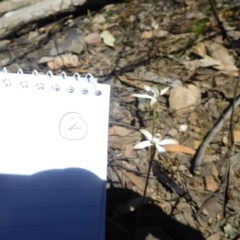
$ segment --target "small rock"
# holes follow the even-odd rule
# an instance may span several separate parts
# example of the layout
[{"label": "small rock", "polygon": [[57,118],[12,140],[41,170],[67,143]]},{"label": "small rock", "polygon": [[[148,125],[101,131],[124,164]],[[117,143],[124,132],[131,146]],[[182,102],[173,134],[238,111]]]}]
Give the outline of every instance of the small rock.
[{"label": "small rock", "polygon": [[191,129],[192,130],[197,133],[200,133],[202,129],[198,127],[194,126],[192,126]]},{"label": "small rock", "polygon": [[28,41],[31,42],[35,40],[39,35],[40,34],[36,31],[30,31],[28,35]]},{"label": "small rock", "polygon": [[84,37],[84,39],[86,43],[95,45],[101,43],[102,41],[102,40],[99,34],[95,32],[96,33],[91,33]]},{"label": "small rock", "polygon": [[223,232],[219,231],[220,232],[217,232],[213,234],[207,238],[205,239],[208,240],[217,240],[222,239],[223,235],[224,236]]},{"label": "small rock", "polygon": [[217,169],[216,165],[213,165],[212,172],[211,172],[214,177],[217,178],[219,175],[219,171]]},{"label": "small rock", "polygon": [[191,112],[195,107],[195,105],[200,103],[201,99],[201,94],[200,90],[194,85],[190,84],[186,86],[180,86],[172,89],[170,94],[169,101],[170,106],[170,110],[179,115],[180,114],[185,114]]},{"label": "small rock", "polygon": [[222,228],[224,229],[224,233],[228,236],[232,236],[234,233],[233,227],[228,223],[226,223],[226,225]]},{"label": "small rock", "polygon": [[198,123],[198,117],[196,113],[197,112],[191,112],[189,115],[188,121],[192,124],[190,125],[192,125],[196,126]]},{"label": "small rock", "polygon": [[209,212],[205,209],[203,209],[202,214],[206,216],[209,216]]},{"label": "small rock", "polygon": [[99,23],[99,24],[107,22],[106,21],[106,20],[103,14],[98,14],[93,18],[92,22],[95,23]]},{"label": "small rock", "polygon": [[6,65],[10,62],[10,58],[3,58],[5,59],[1,59],[0,62],[1,66],[5,66]]},{"label": "small rock", "polygon": [[94,23],[91,28],[92,33],[93,32],[97,32],[103,29],[102,25],[98,24],[99,23]]},{"label": "small rock", "polygon": [[188,125],[186,124],[182,124],[179,128],[179,132],[184,132],[188,129]]},{"label": "small rock", "polygon": [[178,168],[179,171],[186,171],[188,168],[184,165],[180,165]]},{"label": "small rock", "polygon": [[136,20],[136,16],[135,15],[131,15],[129,18],[129,19],[130,22],[134,22]]},{"label": "small rock", "polygon": [[[58,39],[56,39],[56,42],[52,40],[51,43],[53,47],[52,48],[50,51],[50,55],[53,56],[58,56],[59,54],[72,52],[73,53],[80,54],[85,48],[86,44],[83,38],[85,34],[86,33],[80,32],[78,32],[78,31],[74,29],[71,29],[66,32],[65,36]],[[57,44],[57,48],[56,46]]]},{"label": "small rock", "polygon": [[1,47],[5,47],[12,41],[8,40],[1,40],[0,43],[0,49]]},{"label": "small rock", "polygon": [[177,79],[178,80],[175,80],[169,84],[172,88],[173,88],[177,87],[182,86],[182,81],[181,81]]},{"label": "small rock", "polygon": [[89,23],[90,22],[89,18],[84,17],[86,18],[83,19],[83,23]]},{"label": "small rock", "polygon": [[196,140],[194,139],[188,143],[187,146],[193,148],[191,149],[197,150],[202,143],[202,141]]},{"label": "small rock", "polygon": [[115,7],[116,9],[116,5],[114,4],[109,4],[103,7],[103,9],[107,12],[108,12],[114,9]]},{"label": "small rock", "polygon": [[214,179],[212,176],[205,176],[205,182],[207,190],[210,191],[214,192],[219,188],[218,184]]},{"label": "small rock", "polygon": [[154,35],[153,31],[146,31],[141,34],[141,39],[152,39]]},{"label": "small rock", "polygon": [[173,128],[172,128],[168,131],[168,135],[171,137],[175,138],[178,134],[178,133],[177,129]]},{"label": "small rock", "polygon": [[163,228],[161,228],[153,226],[149,226],[142,228],[138,230],[136,234],[136,238],[134,239],[141,240],[159,240],[157,239],[171,240],[172,238],[168,235],[166,233]]},{"label": "small rock", "polygon": [[174,172],[176,172],[177,168],[177,166],[171,166],[171,170]]},{"label": "small rock", "polygon": [[211,225],[214,221],[214,220],[211,216],[208,220],[208,224]]}]

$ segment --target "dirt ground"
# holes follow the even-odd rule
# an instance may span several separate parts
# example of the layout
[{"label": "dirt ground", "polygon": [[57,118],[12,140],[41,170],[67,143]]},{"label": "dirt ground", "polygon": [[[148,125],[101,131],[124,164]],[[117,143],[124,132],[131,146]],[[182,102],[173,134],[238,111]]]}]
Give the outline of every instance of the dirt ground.
[{"label": "dirt ground", "polygon": [[[109,125],[106,238],[110,240],[125,239],[157,239],[166,240],[175,239],[179,240],[204,239],[210,240],[231,239],[240,239],[240,110],[236,108],[233,119],[234,139],[234,152],[228,157],[229,118],[224,120],[223,127],[217,130],[206,149],[200,170],[196,175],[192,170],[197,153],[207,134],[221,117],[228,106],[232,103],[238,74],[239,58],[222,36],[208,1],[174,0],[129,0],[107,5],[101,9],[89,10],[29,24],[9,37],[0,41],[0,67],[7,67],[8,72],[16,72],[20,68],[26,73],[30,73],[35,69],[42,74],[50,70],[55,74],[65,71],[69,75],[77,72],[82,75],[89,73],[99,78],[100,82],[111,85],[111,95]],[[133,150],[133,146],[145,138],[138,130],[145,129],[152,131],[152,110],[149,106],[149,100],[132,97],[131,94],[146,93],[143,86],[171,87],[165,96],[158,96],[157,109],[157,120],[153,132],[161,134],[162,138],[174,138],[180,143],[173,148],[166,146],[166,157],[154,154],[154,167],[151,172],[146,196],[139,216],[139,212],[150,159],[150,149]],[[240,36],[240,2],[232,0],[216,0],[216,9],[230,39],[235,43]],[[193,103],[185,91],[193,88]]]}]

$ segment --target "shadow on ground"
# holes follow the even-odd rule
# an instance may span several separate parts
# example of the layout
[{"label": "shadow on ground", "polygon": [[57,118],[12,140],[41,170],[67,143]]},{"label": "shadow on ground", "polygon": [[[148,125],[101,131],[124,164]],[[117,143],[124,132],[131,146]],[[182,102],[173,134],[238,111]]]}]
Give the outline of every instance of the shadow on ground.
[{"label": "shadow on ground", "polygon": [[81,239],[104,240],[105,196],[105,187],[106,183],[93,173],[84,169],[76,168],[70,168],[61,170],[48,170],[29,175],[0,174],[0,240],[14,240],[18,239],[25,240],[66,240]]},{"label": "shadow on ground", "polygon": [[[138,211],[129,212],[125,214],[121,214],[117,211],[118,207],[127,203],[131,199],[137,198],[141,196],[139,194],[127,189],[113,188],[107,189],[107,210],[106,233],[106,240],[123,240],[131,239],[142,240],[155,240],[159,239],[164,240],[202,240],[204,239],[202,235],[199,231],[188,226],[184,225],[165,214],[161,208],[155,204],[151,203],[146,204],[143,208],[142,211],[138,229],[135,235],[135,225],[138,213]],[[129,232],[131,236],[128,234]]]}]

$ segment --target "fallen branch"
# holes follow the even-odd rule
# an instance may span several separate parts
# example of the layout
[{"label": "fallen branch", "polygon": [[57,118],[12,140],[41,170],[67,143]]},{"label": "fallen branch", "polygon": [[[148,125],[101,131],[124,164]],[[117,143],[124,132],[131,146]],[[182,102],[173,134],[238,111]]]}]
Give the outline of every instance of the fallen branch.
[{"label": "fallen branch", "polygon": [[0,14],[2,14],[19,9],[20,8],[31,5],[38,2],[43,1],[41,0],[17,0],[19,1],[13,0],[4,0],[6,1],[1,1],[0,4]]},{"label": "fallen branch", "polygon": [[42,1],[29,6],[24,7],[14,11],[6,13],[5,15],[0,18],[0,40],[8,36],[15,31],[19,29],[28,23],[38,21],[49,17],[54,16],[60,13],[68,13],[75,12],[79,7],[85,5],[88,0],[50,0],[52,1],[46,0]]},{"label": "fallen branch", "polygon": [[193,170],[195,174],[199,174],[201,170],[201,166],[202,162],[206,149],[212,140],[216,133],[220,131],[226,119],[228,119],[231,115],[233,107],[234,104],[234,108],[235,108],[240,105],[240,95],[236,97],[235,105],[234,103],[230,105],[218,120],[214,127],[209,131],[207,135],[202,144],[198,150],[195,156],[193,163]]}]

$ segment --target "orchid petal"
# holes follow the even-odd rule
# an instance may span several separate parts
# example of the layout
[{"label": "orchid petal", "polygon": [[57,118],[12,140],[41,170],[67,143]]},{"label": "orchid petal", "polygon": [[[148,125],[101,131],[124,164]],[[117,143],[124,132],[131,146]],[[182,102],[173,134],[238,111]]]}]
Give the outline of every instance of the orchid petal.
[{"label": "orchid petal", "polygon": [[148,93],[151,89],[151,87],[146,85],[144,85],[144,88]]},{"label": "orchid petal", "polygon": [[153,106],[157,101],[157,99],[153,97],[152,97],[150,102],[150,106],[153,107]]},{"label": "orchid petal", "polygon": [[141,142],[137,144],[132,148],[134,149],[141,149],[154,145],[149,141],[145,141]]},{"label": "orchid petal", "polygon": [[132,94],[131,96],[135,97],[142,98],[152,99],[153,97],[149,95],[143,94]]},{"label": "orchid petal", "polygon": [[165,153],[166,153],[166,151],[163,147],[159,145],[155,145],[158,151],[158,153],[162,154]]},{"label": "orchid petal", "polygon": [[152,140],[152,143],[156,145],[162,145],[160,143],[160,139],[154,137]]},{"label": "orchid petal", "polygon": [[153,92],[155,98],[157,98],[159,95],[159,91],[157,87],[152,87],[151,90],[151,92]]},{"label": "orchid petal", "polygon": [[179,144],[178,141],[177,141],[173,139],[165,139],[159,142],[160,145],[162,145],[175,144]]},{"label": "orchid petal", "polygon": [[152,134],[148,131],[144,129],[140,129],[140,131],[148,140],[152,142],[153,138]]},{"label": "orchid petal", "polygon": [[160,93],[160,95],[164,95],[170,88],[171,87],[167,87],[163,89],[162,89]]}]

